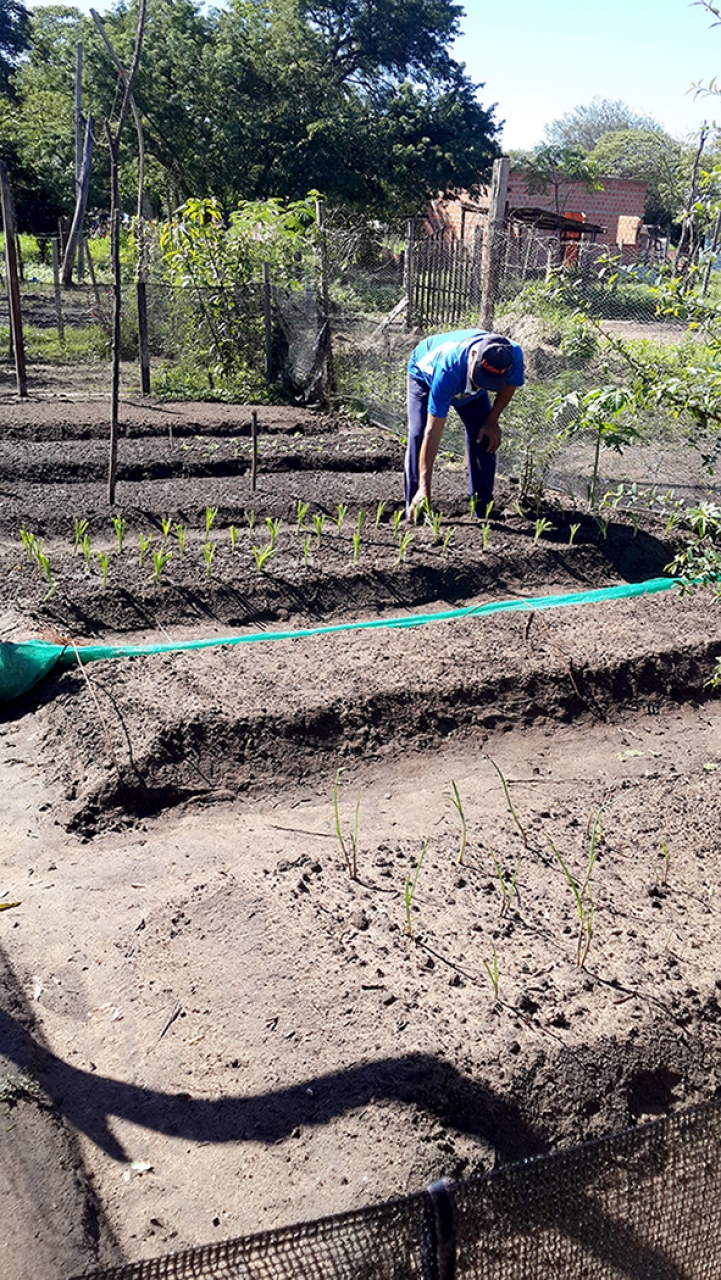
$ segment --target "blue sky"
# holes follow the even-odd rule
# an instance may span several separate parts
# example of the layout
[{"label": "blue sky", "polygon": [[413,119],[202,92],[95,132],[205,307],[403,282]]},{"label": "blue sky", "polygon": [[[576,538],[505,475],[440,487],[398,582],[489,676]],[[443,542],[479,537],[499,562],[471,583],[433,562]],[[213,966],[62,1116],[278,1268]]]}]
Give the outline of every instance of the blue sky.
[{"label": "blue sky", "polygon": [[[674,137],[696,132],[704,120],[721,122],[721,98],[695,99],[689,91],[694,82],[707,82],[721,72],[721,27],[712,28],[710,16],[699,6],[684,0],[605,0],[595,5],[569,0],[467,0],[462,37],[456,42],[455,57],[465,62],[471,79],[485,85],[479,96],[485,106],[497,103],[496,119],[505,121],[501,142],[506,149],[531,147],[543,139],[543,125],[595,97],[621,100],[639,114],[654,116]],[[82,0],[76,6],[86,12],[92,4],[102,13],[111,6],[101,0]],[[29,7],[37,7],[45,0],[30,0]]]}]

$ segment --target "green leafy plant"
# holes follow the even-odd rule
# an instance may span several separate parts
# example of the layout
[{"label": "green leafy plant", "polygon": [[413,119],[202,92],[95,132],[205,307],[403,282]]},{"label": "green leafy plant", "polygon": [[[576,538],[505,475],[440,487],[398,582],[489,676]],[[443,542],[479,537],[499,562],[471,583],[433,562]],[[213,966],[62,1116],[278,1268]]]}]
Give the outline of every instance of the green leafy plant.
[{"label": "green leafy plant", "polygon": [[452,793],[448,796],[457,811],[461,822],[461,837],[458,857],[457,861],[458,865],[462,865],[467,843],[467,824],[458,788],[454,780],[451,780]]},{"label": "green leafy plant", "polygon": [[104,590],[107,586],[107,582],[109,567],[109,557],[108,553],[102,552],[96,552],[95,554],[101,571],[103,586]]},{"label": "green leafy plant", "polygon": [[347,504],[339,503],[337,510],[337,514],[335,518],[335,522],[339,532],[340,530],[348,510]]},{"label": "green leafy plant", "polygon": [[663,858],[663,866],[660,879],[660,884],[665,888],[667,884],[670,859],[670,851],[666,840],[662,838],[661,841],[661,855]]},{"label": "green leafy plant", "polygon": [[442,548],[442,555],[445,555],[454,536],[454,529],[450,529],[446,531],[443,541]]},{"label": "green leafy plant", "polygon": [[80,544],[80,549],[84,558],[87,570],[88,568],[89,571],[92,552],[91,547],[91,541],[88,533],[85,533],[82,538]]},{"label": "green leafy plant", "polygon": [[581,527],[580,521],[579,523],[572,523],[570,526],[569,547],[573,545],[576,536]]},{"label": "green leafy plant", "polygon": [[305,529],[305,520],[309,510],[310,503],[299,500],[297,501],[296,518],[296,526],[299,533]]},{"label": "green leafy plant", "polygon": [[367,514],[363,509],[359,509],[357,514],[356,529],[359,536],[361,536],[367,520]]},{"label": "green leafy plant", "polygon": [[153,534],[143,535],[142,532],[139,536],[139,565],[142,566],[146,554],[153,540]]},{"label": "green leafy plant", "polygon": [[309,534],[303,538],[302,548],[304,561],[307,567],[309,557],[311,541]]},{"label": "green leafy plant", "polygon": [[118,547],[118,554],[122,554],[124,540],[127,527],[127,521],[120,515],[115,515],[112,520]]},{"label": "green leafy plant", "polygon": [[411,911],[413,899],[416,891],[419,874],[424,860],[428,844],[428,839],[426,839],[423,844],[420,856],[415,868],[413,874],[408,876],[405,883],[404,894],[406,921],[406,927],[405,931],[408,937],[413,936],[412,918]]},{"label": "green leafy plant", "polygon": [[339,781],[343,769],[339,768],[336,773],[333,790],[333,807],[335,832],[341,848],[350,877],[354,881],[358,879],[357,862],[358,848],[359,816],[362,788],[358,794],[355,807],[353,825],[347,837],[343,833],[339,810]]},{"label": "green leafy plant", "polygon": [[599,531],[599,534],[602,540],[606,540],[608,532],[609,520],[597,516],[593,518]]},{"label": "green leafy plant", "polygon": [[256,514],[254,510],[252,510],[246,514],[246,517],[249,531],[252,531],[255,525],[256,521]]},{"label": "green leafy plant", "polygon": [[20,532],[20,536],[24,551],[26,560],[31,564],[35,556],[34,549],[35,539],[35,535],[31,532],[21,528]]},{"label": "green leafy plant", "polygon": [[414,540],[414,536],[409,530],[400,535],[398,545],[398,554],[393,566],[401,564],[409,547]]},{"label": "green leafy plant", "polygon": [[552,850],[562,869],[572,891],[576,904],[577,913],[579,918],[579,929],[577,942],[576,961],[577,968],[583,968],[589,951],[593,934],[593,926],[594,906],[589,883],[591,867],[582,883],[576,881],[552,840],[547,836]]},{"label": "green leafy plant", "polygon": [[535,529],[533,543],[534,547],[543,535],[545,533],[554,529],[554,527],[551,521],[542,517],[535,520]]},{"label": "green leafy plant", "polygon": [[176,522],[174,528],[178,545],[178,553],[179,559],[183,559],[188,536],[188,527]]},{"label": "green leafy plant", "polygon": [[469,496],[469,510],[470,516],[473,521],[476,515],[478,502],[478,496],[474,493]]},{"label": "green leafy plant", "polygon": [[394,534],[397,536],[405,513],[402,509],[395,509],[392,518],[392,523]]},{"label": "green leafy plant", "polygon": [[381,520],[387,504],[381,501],[378,504],[376,512],[375,521],[375,527],[378,528],[380,524]]},{"label": "green leafy plant", "polygon": [[83,540],[88,533],[89,523],[87,519],[74,518],[74,540],[72,553],[73,557],[77,553],[78,549],[82,547]]},{"label": "green leafy plant", "polygon": [[152,578],[157,585],[160,581],[163,570],[172,558],[173,552],[165,550],[164,545],[152,552],[152,559],[154,568]]},{"label": "green leafy plant", "polygon": [[231,550],[234,555],[237,543],[239,535],[239,530],[232,522],[229,527],[229,532],[231,544]]},{"label": "green leafy plant", "polygon": [[519,820],[512,802],[508,785],[506,780],[500,768],[490,756],[488,756],[489,761],[496,772],[501,782],[509,811],[523,840],[524,848],[528,848],[527,834]]},{"label": "green leafy plant", "polygon": [[202,551],[206,567],[206,578],[211,577],[212,565],[217,549],[217,542],[204,541],[202,545]]},{"label": "green leafy plant", "polygon": [[498,1000],[499,994],[499,971],[497,950],[494,943],[491,962],[484,959],[483,964],[493,989],[495,999]]},{"label": "green leafy plant", "polygon": [[490,530],[490,517],[494,504],[492,500],[486,506],[484,517],[480,522],[480,526],[482,537],[482,550],[486,552],[488,545]]},{"label": "green leafy plant", "polygon": [[172,519],[168,517],[161,518],[162,544],[163,548],[167,542],[169,536],[173,525]]},{"label": "green leafy plant", "polygon": [[266,517],[266,524],[270,532],[270,549],[274,551],[278,535],[282,522],[280,518]]},{"label": "green leafy plant", "polygon": [[43,601],[48,601],[55,593],[56,587],[51,570],[48,555],[44,552],[42,543],[36,544],[37,548],[36,556],[37,560],[38,570],[46,579],[49,585],[49,589]]},{"label": "green leafy plant", "polygon": [[205,514],[205,539],[208,540],[212,528],[218,513],[218,507],[206,507]]},{"label": "green leafy plant", "polygon": [[353,548],[353,565],[357,564],[359,560],[359,556],[361,541],[361,536],[359,532],[354,532],[352,536]]},{"label": "green leafy plant", "polygon": [[550,417],[562,427],[558,435],[562,438],[570,438],[583,433],[592,433],[595,437],[594,457],[589,488],[589,502],[592,509],[595,505],[600,453],[601,446],[612,447],[618,454],[638,436],[638,431],[628,417],[635,407],[635,398],[632,392],[620,386],[612,385],[595,388],[583,395],[576,391],[555,400],[548,411]]},{"label": "green leafy plant", "polygon": [[251,543],[251,547],[254,559],[258,572],[262,572],[266,563],[273,554],[275,554],[276,549],[272,543],[262,547]]},{"label": "green leafy plant", "polygon": [[326,521],[326,516],[322,514],[316,514],[311,518],[316,536],[317,546],[319,548],[321,544],[321,537]]},{"label": "green leafy plant", "polygon": [[436,546],[441,539],[443,516],[442,512],[429,511],[426,517],[427,522],[431,528],[433,535],[433,542]]}]

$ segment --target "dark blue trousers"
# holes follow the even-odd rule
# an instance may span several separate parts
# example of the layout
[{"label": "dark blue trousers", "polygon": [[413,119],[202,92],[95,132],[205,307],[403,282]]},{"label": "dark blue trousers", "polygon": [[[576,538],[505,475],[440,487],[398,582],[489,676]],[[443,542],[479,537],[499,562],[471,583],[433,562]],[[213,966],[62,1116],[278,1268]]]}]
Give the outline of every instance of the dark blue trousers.
[{"label": "dark blue trousers", "polygon": [[[488,452],[485,439],[480,445],[477,440],[478,433],[491,409],[489,396],[485,392],[475,398],[455,407],[465,427],[468,468],[469,495],[476,497],[476,513],[483,518],[488,505],[492,500],[496,469],[496,455]],[[429,387],[409,375],[407,381],[408,433],[404,469],[404,491],[407,515],[418,488],[420,452],[426,425],[428,411]]]}]

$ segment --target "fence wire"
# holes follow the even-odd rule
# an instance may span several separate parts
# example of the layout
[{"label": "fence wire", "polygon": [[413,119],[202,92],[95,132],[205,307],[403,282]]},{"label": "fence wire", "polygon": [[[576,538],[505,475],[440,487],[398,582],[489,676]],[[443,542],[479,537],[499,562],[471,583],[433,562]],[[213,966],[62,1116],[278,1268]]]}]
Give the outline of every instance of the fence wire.
[{"label": "fence wire", "polygon": [[716,1101],[561,1152],[472,1177],[460,1183],[435,1183],[426,1191],[356,1211],[92,1273],[74,1280],[187,1280],[190,1276],[234,1280],[477,1280],[689,1280],[716,1280],[721,1270],[721,1101]]}]

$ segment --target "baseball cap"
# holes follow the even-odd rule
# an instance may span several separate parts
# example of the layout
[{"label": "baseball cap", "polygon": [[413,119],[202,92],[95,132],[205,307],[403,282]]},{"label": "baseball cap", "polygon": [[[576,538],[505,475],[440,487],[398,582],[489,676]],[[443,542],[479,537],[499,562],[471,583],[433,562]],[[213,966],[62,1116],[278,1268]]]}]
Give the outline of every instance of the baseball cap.
[{"label": "baseball cap", "polygon": [[476,349],[476,359],[470,372],[471,380],[475,386],[487,390],[496,391],[507,385],[507,377],[513,362],[513,346],[509,339],[496,334],[491,334],[483,338]]}]

